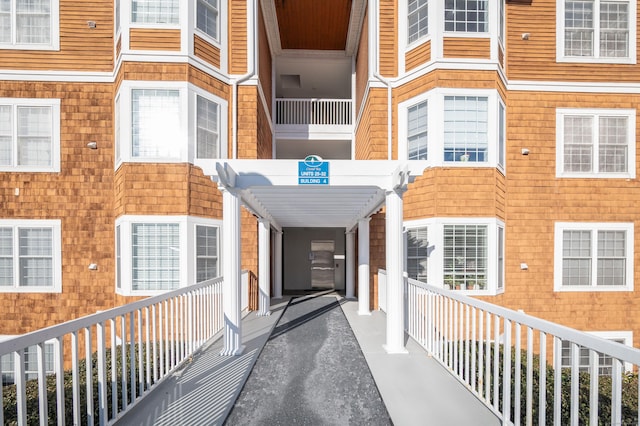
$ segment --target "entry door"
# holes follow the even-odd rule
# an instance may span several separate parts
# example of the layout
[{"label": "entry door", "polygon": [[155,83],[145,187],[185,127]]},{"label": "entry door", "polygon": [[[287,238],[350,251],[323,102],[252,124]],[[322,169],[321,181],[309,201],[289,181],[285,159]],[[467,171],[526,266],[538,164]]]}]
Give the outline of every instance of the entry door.
[{"label": "entry door", "polygon": [[335,241],[331,240],[311,240],[311,247],[310,255],[311,265],[311,284],[313,288],[321,288],[334,289],[334,261]]}]

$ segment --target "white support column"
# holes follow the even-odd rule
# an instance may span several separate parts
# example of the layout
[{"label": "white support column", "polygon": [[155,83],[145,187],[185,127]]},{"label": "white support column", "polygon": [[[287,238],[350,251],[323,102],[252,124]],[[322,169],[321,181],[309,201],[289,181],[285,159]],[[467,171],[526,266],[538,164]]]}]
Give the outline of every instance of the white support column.
[{"label": "white support column", "polygon": [[354,231],[347,231],[346,234],[346,299],[355,299],[355,238]]},{"label": "white support column", "polygon": [[404,288],[403,265],[403,187],[397,188],[386,193],[386,259],[387,281],[387,312],[386,343],[384,347],[387,352],[391,354],[407,353],[404,343]]},{"label": "white support column", "polygon": [[359,307],[358,311],[359,315],[371,315],[370,306],[370,251],[369,226],[370,218],[365,218],[358,221],[358,293]]},{"label": "white support column", "polygon": [[259,294],[259,306],[257,315],[262,316],[270,315],[270,231],[270,222],[265,219],[259,219],[258,252],[258,272]]},{"label": "white support column", "polygon": [[220,187],[223,197],[223,251],[224,255],[223,266],[223,275],[224,279],[223,286],[224,342],[224,347],[220,355],[231,356],[240,355],[243,350],[242,343],[241,320],[241,232],[240,207],[240,197],[224,187]]},{"label": "white support column", "polygon": [[277,299],[282,299],[282,238],[283,234],[282,231],[275,231],[274,252],[274,293],[273,297]]}]

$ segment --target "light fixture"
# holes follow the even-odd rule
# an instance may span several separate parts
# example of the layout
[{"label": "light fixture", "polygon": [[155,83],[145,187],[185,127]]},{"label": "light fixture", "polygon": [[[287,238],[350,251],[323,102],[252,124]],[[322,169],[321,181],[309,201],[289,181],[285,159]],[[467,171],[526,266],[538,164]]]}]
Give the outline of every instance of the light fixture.
[{"label": "light fixture", "polygon": [[522,33],[521,37],[523,41],[524,40],[529,40],[530,34],[531,33]]},{"label": "light fixture", "polygon": [[521,152],[523,156],[524,154],[525,156],[528,155],[530,151],[528,150],[530,149],[524,148],[523,147]]},{"label": "light fixture", "polygon": [[90,263],[92,264],[89,264],[88,269],[91,270],[96,270],[98,269],[98,265],[94,263]]},{"label": "light fixture", "polygon": [[521,271],[522,270],[528,270],[528,266],[526,262],[525,264],[524,262],[520,264]]},{"label": "light fixture", "polygon": [[95,29],[97,25],[96,26],[96,21],[87,21],[87,27],[90,29]]},{"label": "light fixture", "polygon": [[87,142],[87,147],[91,149],[97,149],[97,142],[93,141],[88,143]]}]

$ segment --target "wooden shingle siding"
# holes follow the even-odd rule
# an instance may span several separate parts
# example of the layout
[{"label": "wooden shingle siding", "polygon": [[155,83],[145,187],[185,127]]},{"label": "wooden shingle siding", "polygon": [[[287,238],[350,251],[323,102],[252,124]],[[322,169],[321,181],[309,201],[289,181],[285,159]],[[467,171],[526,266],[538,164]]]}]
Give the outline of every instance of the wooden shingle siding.
[{"label": "wooden shingle siding", "polygon": [[238,158],[243,159],[259,159],[258,144],[258,115],[259,105],[262,104],[259,98],[256,86],[238,86],[238,131],[237,129]]},{"label": "wooden shingle siding", "polygon": [[247,72],[247,57],[248,53],[247,42],[247,2],[240,0],[229,0],[229,23],[228,27],[229,37],[228,36],[229,44],[228,48],[229,56],[229,74],[243,74]]},{"label": "wooden shingle siding", "polygon": [[407,72],[430,61],[431,59],[431,41],[426,41],[428,42],[423,43],[409,51],[405,55],[405,68]]},{"label": "wooden shingle siding", "polygon": [[122,72],[124,80],[138,80],[161,81],[185,81],[189,72],[189,68],[188,64],[170,63],[124,62],[120,71]]},{"label": "wooden shingle siding", "polygon": [[[54,70],[103,71],[112,71],[114,62],[113,57],[113,2],[93,0],[88,1],[60,0],[60,51],[0,49],[0,62],[2,69],[43,70]],[[87,24],[89,20],[97,22],[96,28],[90,29]]]},{"label": "wooden shingle siding", "polygon": [[116,58],[118,58],[120,55],[122,47],[122,37],[118,37],[116,44],[115,51]]},{"label": "wooden shingle siding", "polygon": [[371,89],[366,99],[362,118],[356,131],[356,144],[355,151],[356,159],[363,160],[372,160],[387,159],[388,155],[387,136],[387,91],[384,89]]},{"label": "wooden shingle siding", "polygon": [[386,77],[393,77],[397,76],[397,51],[397,42],[398,38],[397,33],[398,23],[397,8],[397,2],[394,0],[380,3],[380,15],[379,38],[380,49],[379,58],[379,69],[381,74]]},{"label": "wooden shingle siding", "polygon": [[206,41],[197,35],[194,35],[194,55],[202,59],[217,68],[220,68],[220,49],[217,47]]},{"label": "wooden shingle siding", "polygon": [[129,47],[132,50],[148,50],[171,51],[180,51],[181,44],[180,31],[179,29],[161,29],[139,28],[131,28],[129,38],[130,36]]},{"label": "wooden shingle siding", "polygon": [[484,59],[490,59],[490,38],[445,37],[443,41],[443,54],[445,58],[461,58]]}]

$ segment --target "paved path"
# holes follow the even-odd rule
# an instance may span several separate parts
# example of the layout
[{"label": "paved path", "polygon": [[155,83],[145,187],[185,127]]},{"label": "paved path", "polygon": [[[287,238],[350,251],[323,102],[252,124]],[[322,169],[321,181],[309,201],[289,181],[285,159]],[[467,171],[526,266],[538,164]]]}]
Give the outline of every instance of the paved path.
[{"label": "paved path", "polygon": [[392,425],[391,420],[361,350],[340,306],[340,300],[334,295],[319,295],[292,299],[273,331],[269,340],[260,355],[240,395],[225,424],[230,426],[247,425]]}]

